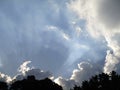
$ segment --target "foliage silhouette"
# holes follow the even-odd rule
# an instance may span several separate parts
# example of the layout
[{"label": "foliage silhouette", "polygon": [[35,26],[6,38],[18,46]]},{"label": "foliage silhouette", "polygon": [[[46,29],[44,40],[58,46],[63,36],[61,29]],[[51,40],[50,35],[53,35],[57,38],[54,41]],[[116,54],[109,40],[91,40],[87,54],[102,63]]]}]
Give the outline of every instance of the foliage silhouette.
[{"label": "foliage silhouette", "polygon": [[10,89],[11,90],[62,90],[62,87],[53,82],[49,79],[48,78],[41,80],[36,80],[34,76],[28,76],[27,79],[21,80],[22,81],[17,81],[11,84]]},{"label": "foliage silhouette", "polygon": [[81,86],[76,86],[72,89],[70,90],[120,90],[120,75],[119,75],[114,71],[113,71],[109,74],[102,73],[94,76],[90,78],[91,79],[87,81],[83,81]]},{"label": "foliage silhouette", "polygon": [[8,90],[8,86],[6,82],[4,82],[0,81],[0,90]]},{"label": "foliage silhouette", "polygon": [[[94,76],[93,76],[88,80],[82,82],[81,86],[79,86],[75,85],[73,89],[69,89],[72,90],[120,90],[120,75],[119,75],[114,71],[113,71],[109,74],[102,73]],[[0,90],[63,90],[62,87],[55,83],[51,80],[48,78],[46,78],[42,80],[36,80],[34,76],[28,76],[27,79],[20,80],[16,81],[14,81],[9,85],[5,82],[0,81]]]}]

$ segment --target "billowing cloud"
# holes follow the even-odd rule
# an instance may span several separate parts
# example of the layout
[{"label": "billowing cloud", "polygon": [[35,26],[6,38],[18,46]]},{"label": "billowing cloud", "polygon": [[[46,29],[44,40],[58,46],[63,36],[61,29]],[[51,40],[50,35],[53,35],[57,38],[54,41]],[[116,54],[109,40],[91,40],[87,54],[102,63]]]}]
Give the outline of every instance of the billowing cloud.
[{"label": "billowing cloud", "polygon": [[28,67],[30,66],[26,66],[30,63],[32,62],[30,61],[26,61],[21,65],[20,66],[18,72],[19,70],[19,74],[14,77],[13,79],[17,80],[21,80],[27,77],[28,76],[34,75],[36,79],[40,80],[48,77],[49,78],[53,79],[53,75],[48,71],[45,72],[45,71],[39,69],[33,68]]},{"label": "billowing cloud", "polygon": [[46,78],[54,79],[54,77],[51,72],[47,71],[45,71],[31,67],[30,67],[27,65],[31,63],[31,61],[25,61],[24,63],[23,61],[23,65],[22,63],[18,69],[18,71],[17,75],[16,75],[13,77],[7,75],[0,72],[0,81],[5,81],[3,82],[11,83],[11,81],[22,80],[26,78],[28,77],[26,76],[29,76],[34,75],[37,80],[40,80]]},{"label": "billowing cloud", "polygon": [[68,90],[73,88],[74,86],[78,84],[79,83],[77,83],[73,80],[65,79],[61,77],[59,77],[53,81],[57,82],[56,83],[62,86],[64,90]]},{"label": "billowing cloud", "polygon": [[80,62],[82,63],[78,64],[78,69],[74,69],[72,74],[70,78],[71,79],[65,79],[61,77],[57,77],[59,78],[55,79],[55,82],[62,86],[63,86],[64,90],[72,88],[76,85],[81,85],[81,83],[85,80],[87,80],[92,76],[101,72],[102,72],[102,68],[95,64],[91,64],[90,62]]},{"label": "billowing cloud", "polygon": [[[88,62],[80,62],[82,63],[78,64],[78,69],[76,69],[74,70],[72,75],[71,78],[72,79],[76,81],[77,82],[81,83],[83,81],[88,79],[93,75],[97,74],[98,70],[95,70],[96,65],[95,67]],[[97,69],[98,69],[98,68],[97,67]]]}]

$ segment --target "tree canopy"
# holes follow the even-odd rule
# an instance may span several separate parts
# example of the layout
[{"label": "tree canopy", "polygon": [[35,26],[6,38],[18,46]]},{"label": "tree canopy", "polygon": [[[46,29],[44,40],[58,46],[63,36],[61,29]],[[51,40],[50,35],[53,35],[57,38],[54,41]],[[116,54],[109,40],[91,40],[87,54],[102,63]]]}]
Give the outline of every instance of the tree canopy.
[{"label": "tree canopy", "polygon": [[[88,80],[83,81],[81,85],[77,86],[76,84],[71,90],[120,90],[120,75],[118,74],[114,71],[113,70],[110,74],[102,73],[93,76]],[[48,78],[46,78],[42,80],[36,80],[34,76],[28,76],[26,79],[14,81],[10,84],[9,84],[5,82],[0,81],[0,90],[63,90],[62,87],[57,84]]]},{"label": "tree canopy", "polygon": [[91,77],[90,80],[83,81],[81,86],[78,86],[74,85],[76,86],[72,89],[70,90],[120,90],[120,75],[119,75],[114,71],[113,71],[109,74],[102,73]]},{"label": "tree canopy", "polygon": [[55,83],[51,80],[48,78],[46,78],[42,80],[36,80],[34,76],[28,76],[27,79],[20,80],[16,81],[9,85],[9,89],[7,83],[5,82],[0,82],[0,90],[63,90],[62,87]]}]

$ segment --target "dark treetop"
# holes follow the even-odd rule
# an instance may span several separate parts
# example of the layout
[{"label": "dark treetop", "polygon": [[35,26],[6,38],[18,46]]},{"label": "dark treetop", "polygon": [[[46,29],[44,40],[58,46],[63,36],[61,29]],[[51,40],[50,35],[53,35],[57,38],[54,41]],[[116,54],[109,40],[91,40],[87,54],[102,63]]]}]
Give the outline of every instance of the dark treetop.
[{"label": "dark treetop", "polygon": [[82,84],[83,85],[79,86],[74,85],[76,86],[72,89],[70,90],[120,90],[120,75],[119,75],[114,71],[113,71],[109,74],[102,73],[98,75],[96,75],[90,78],[91,79],[87,81],[87,80],[82,82]]},{"label": "dark treetop", "polygon": [[9,89],[7,83],[3,82],[0,82],[0,90],[63,90],[62,87],[50,80],[51,79],[46,78],[42,80],[36,80],[34,76],[28,76],[27,79],[25,79],[18,81],[13,82],[10,86],[9,84]]}]

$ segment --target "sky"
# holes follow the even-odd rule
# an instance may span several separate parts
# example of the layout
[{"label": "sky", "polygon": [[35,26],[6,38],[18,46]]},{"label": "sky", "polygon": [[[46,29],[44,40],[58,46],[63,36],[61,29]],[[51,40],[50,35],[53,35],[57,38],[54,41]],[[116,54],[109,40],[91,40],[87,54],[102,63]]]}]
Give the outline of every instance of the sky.
[{"label": "sky", "polygon": [[120,73],[120,39],[119,41],[120,35],[120,0],[0,0],[0,73],[0,79],[9,81],[13,79],[22,79],[29,75],[35,75],[36,79],[41,79],[46,77],[50,77],[52,79],[57,83],[67,89],[74,86],[76,84],[81,84],[82,81],[89,79],[92,75],[97,74],[101,72],[109,73],[114,70]]}]

